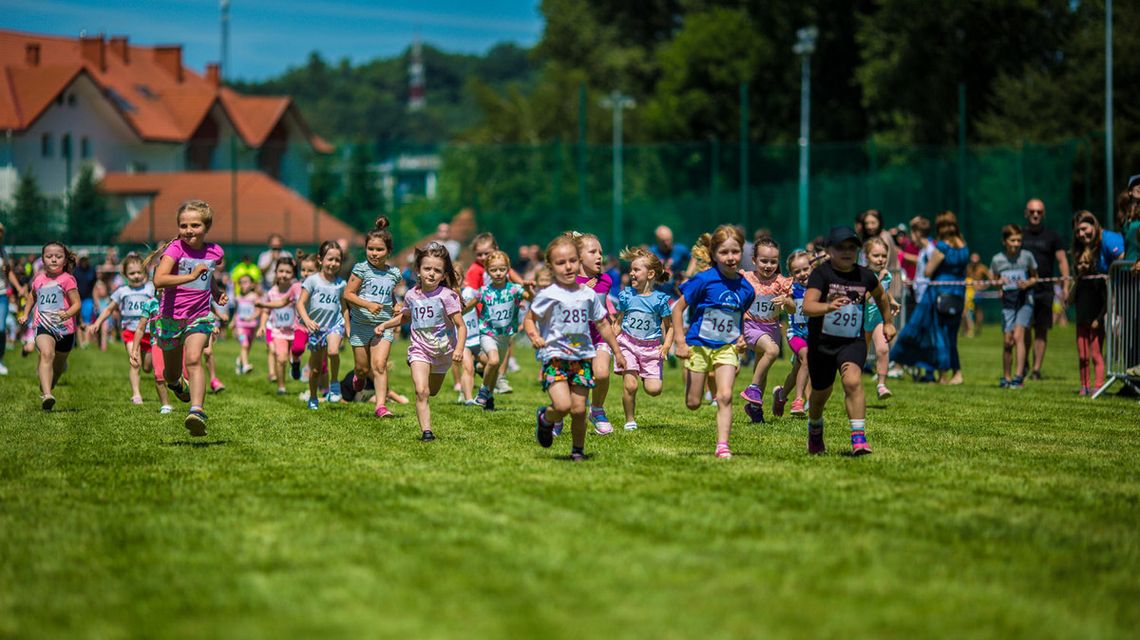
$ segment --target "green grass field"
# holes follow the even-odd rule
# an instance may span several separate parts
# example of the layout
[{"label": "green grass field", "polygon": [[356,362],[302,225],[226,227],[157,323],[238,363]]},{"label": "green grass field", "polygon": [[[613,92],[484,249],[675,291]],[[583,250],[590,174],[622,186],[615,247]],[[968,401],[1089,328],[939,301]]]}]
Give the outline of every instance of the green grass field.
[{"label": "green grass field", "polygon": [[[1078,400],[1073,330],[1055,332],[1043,380],[1020,391],[999,391],[1000,335],[989,326],[985,336],[962,342],[967,385],[948,388],[896,380],[893,400],[869,403],[867,432],[875,455],[851,459],[840,401],[827,407],[829,455],[810,458],[805,452],[805,421],[786,418],[753,427],[737,408],[731,461],[714,460],[713,408],[685,411],[677,371],[668,371],[664,396],[642,400],[639,432],[620,431],[620,395],[612,393],[608,405],[619,432],[588,438],[589,462],[570,464],[568,432],[546,451],[533,442],[533,410],[542,399],[529,349],[519,354],[525,370],[510,377],[516,393],[499,397],[495,414],[455,405],[447,390],[433,404],[437,442],[421,444],[411,406],[381,423],[360,403],[307,411],[294,395],[279,400],[264,378],[264,356],[258,350],[254,375],[233,379],[234,342],[220,344],[220,368],[230,390],[207,399],[211,434],[193,443],[181,425],[182,414],[160,417],[151,391],[143,407],[129,405],[125,358],[118,352],[76,351],[51,414],[40,412],[31,359],[9,352],[10,377],[0,379],[0,634],[7,637],[579,637],[900,637],[1134,638],[1140,629],[1140,404],[1124,398]],[[410,391],[408,370],[395,367],[397,388]]]}]

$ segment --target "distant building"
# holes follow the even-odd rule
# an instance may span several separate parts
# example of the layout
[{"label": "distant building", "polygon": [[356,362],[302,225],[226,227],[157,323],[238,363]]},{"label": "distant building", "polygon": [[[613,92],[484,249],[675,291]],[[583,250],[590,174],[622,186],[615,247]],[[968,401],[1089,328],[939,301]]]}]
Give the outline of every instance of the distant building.
[{"label": "distant building", "polygon": [[92,164],[98,177],[116,173],[152,173],[229,170],[234,159],[239,170],[257,170],[304,195],[308,190],[309,161],[314,154],[330,153],[333,147],[310,130],[290,97],[245,96],[221,85],[218,66],[210,63],[202,76],[183,65],[181,46],[134,46],[125,36],[69,38],[0,30],[0,179],[0,200],[10,201],[21,175],[30,172],[46,195],[62,195],[68,191],[83,164]]}]

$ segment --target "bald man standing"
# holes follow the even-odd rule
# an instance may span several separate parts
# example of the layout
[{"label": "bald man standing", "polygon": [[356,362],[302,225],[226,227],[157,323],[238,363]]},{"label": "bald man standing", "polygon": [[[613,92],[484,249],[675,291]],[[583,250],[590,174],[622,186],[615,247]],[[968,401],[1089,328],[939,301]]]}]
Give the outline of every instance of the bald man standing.
[{"label": "bald man standing", "polygon": [[656,243],[649,248],[662,262],[666,270],[670,275],[669,281],[654,287],[673,298],[677,297],[677,281],[688,267],[691,257],[691,253],[687,247],[675,243],[672,230],[664,224],[655,229]]},{"label": "bald man standing", "polygon": [[[1033,254],[1038,266],[1037,273],[1039,278],[1069,277],[1069,265],[1061,236],[1055,231],[1044,226],[1045,204],[1041,199],[1033,198],[1026,203],[1024,214],[1027,223],[1023,230],[1023,248]],[[1053,323],[1054,284],[1050,282],[1036,284],[1033,294],[1033,318],[1030,328],[1025,334],[1027,353],[1033,353],[1033,361],[1030,379],[1041,380],[1041,369],[1047,346],[1048,333]]]}]

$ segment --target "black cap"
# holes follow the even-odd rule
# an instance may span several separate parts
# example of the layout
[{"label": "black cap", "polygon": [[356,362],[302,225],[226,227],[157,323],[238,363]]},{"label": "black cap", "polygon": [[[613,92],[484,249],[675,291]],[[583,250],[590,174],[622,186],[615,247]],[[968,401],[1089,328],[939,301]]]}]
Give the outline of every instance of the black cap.
[{"label": "black cap", "polygon": [[862,241],[851,226],[840,225],[832,227],[826,239],[827,246],[831,247],[835,247],[844,242],[849,241],[854,241],[858,246],[862,246]]},{"label": "black cap", "polygon": [[1127,185],[1127,189],[1131,189],[1135,185],[1140,182],[1140,173],[1129,177]]}]

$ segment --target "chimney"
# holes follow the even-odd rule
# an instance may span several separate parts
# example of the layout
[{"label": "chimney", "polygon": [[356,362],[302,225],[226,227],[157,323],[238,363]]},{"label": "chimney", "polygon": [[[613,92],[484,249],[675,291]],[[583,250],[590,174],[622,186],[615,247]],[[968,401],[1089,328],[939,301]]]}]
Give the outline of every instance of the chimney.
[{"label": "chimney", "polygon": [[182,49],[180,45],[169,45],[167,46],[156,46],[154,49],[154,59],[157,65],[169,73],[175,78],[176,82],[181,83],[183,79],[182,54]]},{"label": "chimney", "polygon": [[106,70],[105,47],[105,42],[102,34],[94,37],[80,37],[80,48],[83,59],[94,66],[101,72]]},{"label": "chimney", "polygon": [[27,42],[25,48],[25,60],[27,65],[33,67],[39,66],[41,54],[41,45],[37,42]]},{"label": "chimney", "polygon": [[128,40],[127,36],[112,36],[109,40],[109,51],[125,64],[129,64],[129,58],[130,54]]},{"label": "chimney", "polygon": [[221,82],[220,71],[220,67],[218,63],[208,63],[206,66],[206,79],[212,86],[216,88],[220,87]]}]

